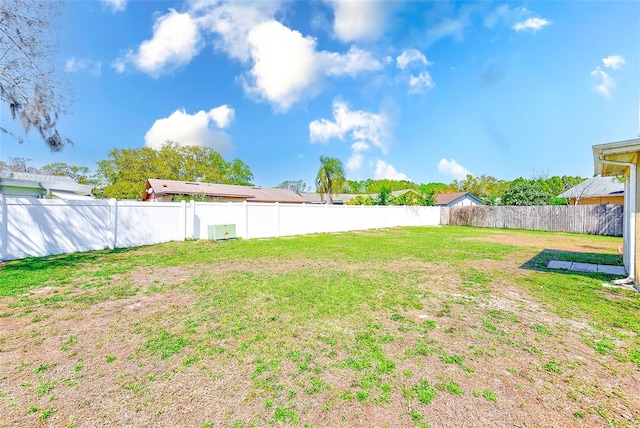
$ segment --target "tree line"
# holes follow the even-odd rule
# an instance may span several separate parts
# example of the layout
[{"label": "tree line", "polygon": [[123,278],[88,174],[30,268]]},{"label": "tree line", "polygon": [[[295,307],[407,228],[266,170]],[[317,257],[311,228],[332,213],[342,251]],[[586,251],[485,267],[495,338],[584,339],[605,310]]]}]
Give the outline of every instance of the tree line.
[{"label": "tree line", "polygon": [[[184,146],[168,140],[159,150],[144,147],[135,149],[113,149],[104,160],[97,162],[97,172],[93,175],[88,167],[71,165],[59,162],[48,164],[39,169],[30,166],[27,158],[11,158],[8,163],[0,161],[0,169],[15,171],[67,176],[82,184],[94,185],[94,196],[99,198],[140,199],[147,178],[160,178],[170,180],[245,185],[253,185],[254,176],[249,167],[238,158],[226,162],[218,152],[210,148],[194,146]],[[383,179],[347,180],[341,162],[335,158],[320,156],[320,165],[313,187],[301,180],[287,180],[275,187],[293,190],[297,193],[313,192],[320,193],[322,201],[331,203],[336,195],[342,193],[357,194],[348,204],[363,205],[435,205],[435,196],[442,193],[459,192],[469,192],[488,205],[539,205],[568,204],[567,200],[556,196],[582,182],[585,178],[575,176],[523,178],[507,181],[486,175],[476,176],[467,175],[465,179],[456,180],[448,184],[438,182],[426,183],[415,183],[411,181]],[[401,190],[411,190],[400,194],[392,193]]]},{"label": "tree line", "polygon": [[91,174],[89,168],[58,162],[46,165],[39,169],[29,166],[30,159],[22,158],[11,158],[8,163],[0,161],[0,170],[67,176],[82,184],[90,184],[94,186],[94,196],[99,198],[140,199],[147,179],[151,178],[195,182],[206,182],[243,185],[251,185],[254,177],[248,165],[236,158],[231,161],[225,161],[220,154],[211,148],[195,146],[183,146],[169,140],[158,150],[146,147],[134,149],[115,149],[109,152],[107,159],[97,162],[98,168],[96,174]]},{"label": "tree line", "polygon": [[[316,180],[316,191],[322,195],[321,199],[331,203],[332,195],[345,193],[358,195],[347,203],[358,205],[435,205],[435,196],[442,193],[459,192],[468,192],[479,198],[485,205],[504,205],[519,206],[542,205],[563,205],[568,203],[568,199],[556,197],[560,194],[582,182],[585,178],[577,176],[565,176],[539,177],[527,179],[521,177],[509,182],[486,175],[477,176],[467,175],[464,179],[456,180],[449,184],[437,182],[418,184],[408,180],[370,179],[357,181],[345,179],[342,163],[336,158],[320,156],[321,165]],[[301,180],[288,180],[275,187],[290,189],[299,193],[310,191],[311,187]],[[394,196],[392,192],[400,190],[414,190]]]}]

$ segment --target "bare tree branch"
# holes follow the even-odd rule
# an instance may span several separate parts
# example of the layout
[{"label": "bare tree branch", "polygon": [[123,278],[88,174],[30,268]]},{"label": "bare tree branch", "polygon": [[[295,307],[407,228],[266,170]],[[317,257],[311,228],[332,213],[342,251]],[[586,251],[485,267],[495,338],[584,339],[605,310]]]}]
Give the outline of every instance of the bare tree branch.
[{"label": "bare tree branch", "polygon": [[[54,65],[53,61],[59,45],[53,35],[57,31],[56,19],[61,15],[62,3],[58,1],[0,0],[0,101],[8,104],[13,120],[18,120],[27,134],[32,128],[37,132],[52,151],[61,151],[67,143],[72,144],[70,140],[62,137],[58,132],[57,125],[60,115],[66,112],[65,86],[60,72]],[[0,126],[0,132],[7,133],[21,142],[23,140]]]}]

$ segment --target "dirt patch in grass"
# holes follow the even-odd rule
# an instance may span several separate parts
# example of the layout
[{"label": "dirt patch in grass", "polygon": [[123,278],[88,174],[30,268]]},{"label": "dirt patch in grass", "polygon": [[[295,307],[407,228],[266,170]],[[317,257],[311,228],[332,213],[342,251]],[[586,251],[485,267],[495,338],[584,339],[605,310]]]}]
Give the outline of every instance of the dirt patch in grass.
[{"label": "dirt patch in grass", "polygon": [[469,238],[469,239],[502,244],[513,245],[520,247],[527,247],[538,250],[549,249],[568,251],[594,253],[603,253],[618,254],[618,248],[622,245],[622,238],[608,238],[604,240],[595,241],[591,240],[585,240],[583,235],[573,234],[561,234],[547,233],[537,234],[529,232],[491,230],[493,232],[482,238]]},{"label": "dirt patch in grass", "polygon": [[[0,344],[0,426],[204,426],[227,427],[272,426],[389,426],[393,427],[578,426],[637,426],[640,422],[640,374],[638,363],[628,359],[633,333],[620,329],[614,336],[585,318],[562,316],[546,302],[536,298],[518,279],[552,274],[519,268],[541,249],[612,253],[617,244],[575,236],[497,231],[475,240],[516,245],[522,250],[502,260],[486,258],[456,262],[426,262],[399,254],[397,260],[348,262],[310,259],[303,255],[280,259],[272,257],[189,264],[177,267],[139,268],[109,276],[98,286],[88,286],[83,276],[65,285],[44,287],[17,298],[0,298]],[[326,278],[347,277],[378,294],[381,298],[356,301],[350,313],[326,317],[295,312],[307,303],[304,299],[285,307],[295,292],[285,286],[296,276],[309,277],[304,286],[311,308],[328,304],[313,292]],[[636,304],[638,298],[612,290],[597,290],[602,297],[623,304]],[[241,284],[232,281],[235,276],[245,278]],[[389,232],[362,233],[372,237]]]}]

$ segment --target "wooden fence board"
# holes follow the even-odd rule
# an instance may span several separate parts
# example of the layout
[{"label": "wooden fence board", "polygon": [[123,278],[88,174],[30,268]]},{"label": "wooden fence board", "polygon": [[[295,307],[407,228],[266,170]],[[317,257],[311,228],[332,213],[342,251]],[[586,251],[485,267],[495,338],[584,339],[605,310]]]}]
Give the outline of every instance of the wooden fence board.
[{"label": "wooden fence board", "polygon": [[477,227],[501,228],[549,231],[615,236],[622,236],[623,230],[623,205],[606,204],[604,205],[576,205],[554,206],[528,206],[524,207],[512,206],[475,206],[455,207],[449,208],[447,225],[464,225]]}]

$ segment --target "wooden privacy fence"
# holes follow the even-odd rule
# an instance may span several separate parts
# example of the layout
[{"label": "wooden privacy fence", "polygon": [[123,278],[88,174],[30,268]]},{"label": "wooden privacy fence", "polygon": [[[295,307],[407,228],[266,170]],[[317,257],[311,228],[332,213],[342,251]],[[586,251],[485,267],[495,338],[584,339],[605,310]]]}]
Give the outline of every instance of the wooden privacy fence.
[{"label": "wooden privacy fence", "polygon": [[501,228],[563,232],[615,236],[623,236],[623,205],[605,204],[607,205],[574,205],[552,206],[477,206],[453,207],[449,209],[448,224],[453,225],[464,225],[476,227]]}]

